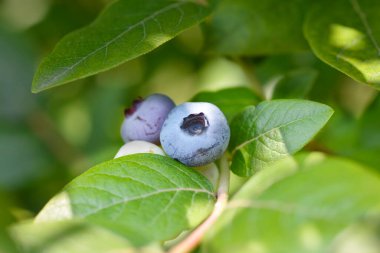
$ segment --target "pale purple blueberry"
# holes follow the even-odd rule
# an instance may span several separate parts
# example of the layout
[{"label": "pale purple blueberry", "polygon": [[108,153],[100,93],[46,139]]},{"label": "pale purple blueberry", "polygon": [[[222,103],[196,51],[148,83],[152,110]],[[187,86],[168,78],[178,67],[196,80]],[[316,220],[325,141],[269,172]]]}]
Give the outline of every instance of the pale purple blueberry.
[{"label": "pale purple blueberry", "polygon": [[121,128],[121,135],[125,143],[126,142],[136,140],[140,140],[147,141],[153,143],[159,143],[159,139],[161,128],[165,119],[170,111],[175,107],[174,102],[168,97],[164,95],[160,94],[154,94],[144,99],[140,98],[134,100],[131,107],[125,110],[125,118]]},{"label": "pale purple blueberry", "polygon": [[212,162],[221,157],[227,148],[230,137],[230,130],[226,119],[223,113],[214,104],[203,102],[191,102],[184,103],[174,108],[169,114],[162,127],[160,137],[161,144],[167,155],[189,166],[201,166]]}]

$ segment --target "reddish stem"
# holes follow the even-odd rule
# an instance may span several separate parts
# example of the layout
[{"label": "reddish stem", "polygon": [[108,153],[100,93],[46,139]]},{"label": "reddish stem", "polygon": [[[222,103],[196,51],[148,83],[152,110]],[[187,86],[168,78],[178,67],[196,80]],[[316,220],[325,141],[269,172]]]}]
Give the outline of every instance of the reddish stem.
[{"label": "reddish stem", "polygon": [[220,167],[220,176],[218,189],[217,194],[217,200],[215,204],[214,208],[210,216],[181,242],[170,249],[168,253],[187,253],[191,251],[197,247],[201,241],[207,231],[217,220],[224,210],[226,206],[228,201],[229,179],[229,167],[227,157],[223,156],[221,160]]}]

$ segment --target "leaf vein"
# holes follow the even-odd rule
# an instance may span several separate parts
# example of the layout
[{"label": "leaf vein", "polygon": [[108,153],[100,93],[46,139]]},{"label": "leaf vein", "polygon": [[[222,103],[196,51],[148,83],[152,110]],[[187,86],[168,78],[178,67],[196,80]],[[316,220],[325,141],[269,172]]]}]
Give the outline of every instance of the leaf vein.
[{"label": "leaf vein", "polygon": [[313,120],[313,116],[314,117],[318,114],[325,113],[323,112],[319,112],[321,113],[314,114],[307,116],[294,120],[288,122],[277,127],[271,129],[254,137],[253,138],[246,141],[241,144],[236,146],[232,152],[232,156],[234,155],[236,151],[243,148],[247,145],[255,141],[259,138],[263,136],[268,134],[273,131],[278,130],[289,125],[296,123],[300,121],[307,120],[305,119]]},{"label": "leaf vein", "polygon": [[[279,151],[273,148],[274,147],[276,146],[272,145],[271,146],[266,143],[262,138],[259,138],[256,140],[260,143],[266,148],[270,151],[274,152],[280,155],[281,156],[285,154],[285,155],[288,153],[282,153]],[[266,137],[264,136],[266,135],[262,136],[262,137]]]},{"label": "leaf vein", "polygon": [[90,174],[93,175],[106,176],[111,177],[125,179],[130,179],[132,181],[139,183],[152,189],[157,190],[157,188],[155,188],[145,182],[139,180],[135,178],[128,176],[115,175],[104,173],[92,173],[94,174]]},{"label": "leaf vein", "polygon": [[[185,1],[180,1],[182,2],[177,2],[167,6],[166,7],[159,10],[146,17],[140,21],[130,26],[110,40],[98,48],[94,50],[88,54],[82,57],[76,62],[70,66],[67,66],[66,69],[59,74],[56,75],[46,82],[47,83],[53,82],[67,73],[86,60],[100,51],[104,49],[106,49],[107,51],[108,46],[112,44],[127,34],[132,30],[140,26],[141,25],[145,25],[146,21],[153,20],[158,16],[163,13],[172,9],[178,8],[182,5],[186,3]],[[137,44],[141,43],[141,41],[137,43]]]},{"label": "leaf vein", "polygon": [[75,188],[76,189],[92,189],[104,192],[111,195],[118,197],[120,199],[124,198],[122,196],[110,191],[109,190],[94,186],[86,185],[75,185],[75,187],[69,188],[67,189],[70,190]]},{"label": "leaf vein", "polygon": [[[170,178],[160,171],[152,168],[153,167],[149,167],[143,164],[139,163],[138,162],[129,160],[128,162],[133,163],[137,165],[142,168],[144,168],[148,170],[154,171],[155,172],[164,178],[169,182],[175,186],[178,187],[180,186],[175,182],[170,179]],[[120,162],[120,164],[124,169],[128,169],[129,168],[124,165],[124,164]]]},{"label": "leaf vein", "polygon": [[363,25],[368,36],[375,48],[377,52],[378,56],[380,56],[380,47],[373,34],[373,32],[367,21],[366,15],[361,8],[359,2],[356,0],[350,0],[353,9],[358,16]]},{"label": "leaf vein", "polygon": [[[177,191],[167,204],[166,204],[164,208],[161,209],[160,212],[159,212],[153,217],[151,221],[151,225],[154,225],[158,219],[163,213],[167,211],[170,206],[174,203],[174,199],[177,197],[178,191]],[[194,193],[193,194],[194,196]]]},{"label": "leaf vein", "polygon": [[215,198],[213,193],[209,191],[203,189],[189,188],[166,188],[168,189],[163,189],[133,197],[128,198],[124,198],[120,201],[118,201],[111,203],[111,204],[100,207],[94,210],[93,211],[83,215],[85,218],[85,216],[89,216],[95,214],[100,211],[120,204],[125,204],[129,202],[137,200],[141,200],[147,198],[157,195],[170,192],[175,192],[182,191],[186,192],[187,191],[191,192],[204,193],[210,195],[211,195]]}]

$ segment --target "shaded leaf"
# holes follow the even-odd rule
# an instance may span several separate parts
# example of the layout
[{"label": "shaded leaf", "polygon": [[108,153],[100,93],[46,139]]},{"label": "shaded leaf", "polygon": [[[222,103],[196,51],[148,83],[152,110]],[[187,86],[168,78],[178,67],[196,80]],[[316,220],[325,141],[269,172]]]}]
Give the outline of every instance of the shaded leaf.
[{"label": "shaded leaf", "polygon": [[334,111],[326,105],[310,101],[304,100],[288,99],[290,100],[280,100],[266,101],[259,104],[256,108],[252,106],[248,108],[234,118],[231,124],[231,138],[229,148],[233,155],[231,168],[234,173],[240,176],[251,176],[255,171],[263,169],[272,162],[285,157],[298,151],[309,141],[313,138],[316,134],[326,123]]},{"label": "shaded leaf", "polygon": [[167,157],[149,154],[134,154],[109,161],[94,167],[75,179],[65,187],[63,191],[51,200],[38,215],[36,219],[39,222],[80,218],[105,227],[113,231],[123,235],[136,245],[144,245],[153,241],[162,241],[171,239],[184,230],[189,229],[199,224],[209,213],[212,209],[215,198],[212,185],[206,178],[197,172]]},{"label": "shaded leaf", "polygon": [[308,7],[309,9],[308,1],[300,0],[282,1],[280,4],[277,0],[257,1],[235,0],[223,0],[218,6],[207,28],[207,44],[210,50],[229,55],[266,55],[270,54],[292,52],[308,49],[307,43],[303,36],[302,31],[303,19]]},{"label": "shaded leaf", "polygon": [[317,77],[318,72],[312,69],[299,69],[287,73],[280,78],[275,87],[272,96],[273,99],[280,98],[305,98],[312,87]]},{"label": "shaded leaf", "polygon": [[190,100],[196,102],[207,102],[212,103],[219,107],[226,117],[229,123],[233,117],[238,113],[248,106],[255,105],[261,100],[251,89],[244,87],[236,87],[234,88],[228,88],[213,92],[201,92],[196,95]]},{"label": "shaded leaf", "polygon": [[315,62],[319,60],[310,52],[301,52],[303,53],[285,54],[275,55],[266,57],[259,63],[257,65],[255,69],[255,73],[259,82],[264,85],[268,85],[268,83],[272,83],[273,79],[277,79],[282,76],[289,72],[293,71],[300,68],[314,68]]},{"label": "shaded leaf", "polygon": [[336,252],[328,250],[330,246],[341,232],[345,230],[347,226],[369,215],[380,217],[379,209],[380,197],[380,178],[368,169],[350,161],[334,158],[324,158],[322,154],[315,153],[301,157],[297,163],[291,159],[286,159],[252,177],[241,190],[233,197],[224,213],[206,237],[202,252],[214,253],[235,252],[243,253],[250,252],[292,253],[297,252]]},{"label": "shaded leaf", "polygon": [[315,2],[313,7],[307,17],[304,28],[305,35],[314,53],[322,60],[356,80],[373,86],[376,88],[380,88],[380,26],[378,22],[380,7],[377,0],[344,0],[330,1],[324,0]]},{"label": "shaded leaf", "polygon": [[[274,55],[269,57],[265,57],[263,61],[258,64],[255,71],[257,78],[267,91],[269,98],[271,88],[285,76],[295,72],[308,70],[317,72],[317,78],[312,82],[314,83],[311,90],[308,94],[308,98],[312,100],[328,104],[330,104],[332,99],[336,99],[336,90],[342,81],[346,79],[344,74],[331,67],[320,60],[311,52],[303,52],[301,53],[279,55]],[[311,80],[313,74],[311,74]]]},{"label": "shaded leaf", "polygon": [[356,118],[343,111],[338,109],[327,126],[318,137],[317,142],[333,154],[347,157],[353,159],[369,166],[378,171],[380,171],[379,163],[380,165],[380,135],[379,131],[380,125],[380,119],[378,116],[380,112],[380,97],[378,96],[359,119]]},{"label": "shaded leaf", "polygon": [[207,4],[202,4],[192,1],[151,0],[142,2],[137,0],[128,1],[121,0],[112,4],[90,25],[68,35],[58,43],[53,51],[40,65],[33,81],[32,91],[36,92],[104,71],[152,50],[175,36],[187,28],[200,22],[209,14],[212,8],[211,2]]}]

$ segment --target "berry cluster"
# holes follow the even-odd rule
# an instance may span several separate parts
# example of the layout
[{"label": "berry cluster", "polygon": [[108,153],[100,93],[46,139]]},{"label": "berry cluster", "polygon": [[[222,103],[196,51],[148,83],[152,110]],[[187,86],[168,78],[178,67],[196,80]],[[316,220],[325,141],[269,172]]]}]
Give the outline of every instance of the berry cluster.
[{"label": "berry cluster", "polygon": [[[144,99],[140,98],[133,101],[132,106],[125,110],[125,118],[121,128],[121,136],[126,143],[119,151],[116,156],[117,157],[135,153],[153,153],[163,155],[167,154],[170,157],[188,166],[202,166],[207,165],[220,158],[227,148],[230,137],[230,130],[226,119],[223,113],[214,104],[203,102],[190,102],[181,104],[177,106],[169,97],[161,94],[154,94]],[[160,143],[164,151],[158,146]]]}]

